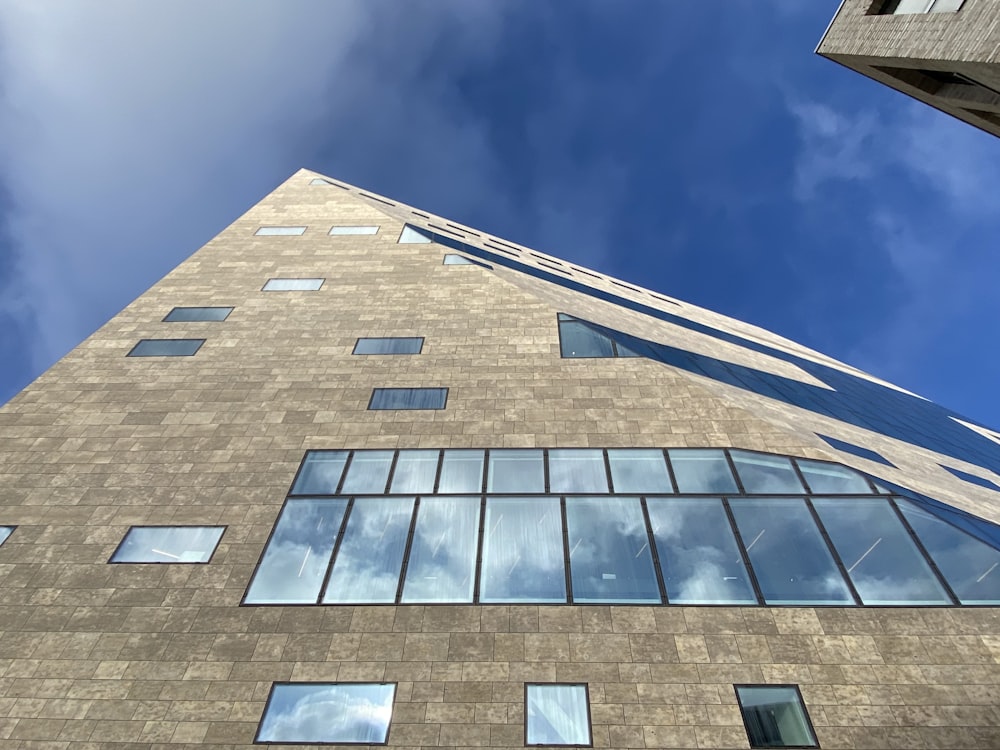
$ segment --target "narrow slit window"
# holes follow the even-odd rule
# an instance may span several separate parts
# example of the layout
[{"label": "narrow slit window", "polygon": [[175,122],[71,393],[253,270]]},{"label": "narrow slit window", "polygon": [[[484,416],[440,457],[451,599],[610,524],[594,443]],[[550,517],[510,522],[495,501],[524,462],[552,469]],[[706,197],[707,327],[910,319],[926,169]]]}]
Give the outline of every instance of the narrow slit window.
[{"label": "narrow slit window", "polygon": [[318,291],[323,285],[325,279],[319,278],[272,278],[267,281],[263,288],[263,291]]},{"label": "narrow slit window", "polygon": [[223,534],[224,527],[207,527],[189,526],[167,527],[132,526],[126,534],[123,540],[110,559],[110,563],[151,563],[178,564],[205,563],[209,562]]},{"label": "narrow slit window", "polygon": [[458,254],[449,253],[444,255],[443,261],[443,265],[473,265],[478,266],[492,270],[492,266],[485,263],[473,260]]},{"label": "narrow slit window", "polygon": [[373,390],[368,409],[372,410],[440,410],[446,407],[448,388],[377,388]]},{"label": "narrow slit window", "polygon": [[362,225],[356,226],[334,226],[329,231],[329,235],[333,236],[354,235],[376,235],[380,226]]},{"label": "narrow slit window", "polygon": [[167,315],[162,322],[212,322],[225,321],[228,317],[234,308],[232,307],[174,307]]},{"label": "narrow slit window", "polygon": [[392,683],[273,683],[254,742],[258,744],[286,743],[293,744],[352,744],[383,745],[387,743],[396,685]]},{"label": "narrow slit window", "polygon": [[421,353],[424,340],[423,337],[377,337],[373,338],[358,338],[351,354],[360,355],[396,355],[417,354]]},{"label": "narrow slit window", "polygon": [[206,339],[142,339],[128,352],[127,357],[179,357],[192,356],[198,352]]},{"label": "narrow slit window", "polygon": [[256,236],[296,236],[303,235],[306,230],[306,226],[261,226],[255,233]]},{"label": "narrow slit window", "polygon": [[586,684],[546,684],[528,683],[525,687],[525,745],[565,746],[588,747],[593,745],[588,690]]}]

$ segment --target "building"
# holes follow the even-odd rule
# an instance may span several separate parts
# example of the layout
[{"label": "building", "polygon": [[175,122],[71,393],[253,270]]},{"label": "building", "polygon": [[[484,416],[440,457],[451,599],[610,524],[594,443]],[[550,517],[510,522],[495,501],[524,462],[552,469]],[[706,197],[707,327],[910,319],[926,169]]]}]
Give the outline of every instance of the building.
[{"label": "building", "polygon": [[844,0],[817,49],[819,54],[988,132],[1000,136],[1000,0]]},{"label": "building", "polygon": [[400,747],[520,747],[527,744],[692,748],[819,745],[824,748],[988,748],[1000,741],[1000,435],[894,386],[766,331],[301,170],[0,409],[0,741],[8,748],[239,748],[259,742],[387,744]]}]

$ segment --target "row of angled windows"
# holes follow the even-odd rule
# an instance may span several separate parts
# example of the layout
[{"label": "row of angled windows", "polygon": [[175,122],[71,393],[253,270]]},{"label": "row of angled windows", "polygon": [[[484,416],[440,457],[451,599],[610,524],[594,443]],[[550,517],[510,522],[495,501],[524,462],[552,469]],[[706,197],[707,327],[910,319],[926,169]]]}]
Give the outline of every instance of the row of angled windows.
[{"label": "row of angled windows", "polygon": [[[396,687],[395,683],[322,683],[288,682],[273,684],[255,738],[255,743],[365,744],[370,745],[388,744]],[[592,747],[593,743],[589,690],[587,683],[524,683],[524,745],[529,746],[555,746]],[[805,709],[801,694],[796,685],[733,685],[751,748],[797,747],[801,748],[818,747],[813,727]]]}]

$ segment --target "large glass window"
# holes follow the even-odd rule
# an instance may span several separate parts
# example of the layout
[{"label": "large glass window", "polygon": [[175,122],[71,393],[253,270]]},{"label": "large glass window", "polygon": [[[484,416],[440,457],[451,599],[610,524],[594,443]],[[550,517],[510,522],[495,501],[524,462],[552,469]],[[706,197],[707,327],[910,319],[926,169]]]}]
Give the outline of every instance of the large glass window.
[{"label": "large glass window", "polygon": [[437,410],[445,408],[447,400],[448,388],[375,388],[373,392],[368,406],[369,410]]},{"label": "large glass window", "polygon": [[814,731],[807,715],[797,685],[736,685],[735,690],[751,748],[809,748],[818,747]]},{"label": "large glass window", "polygon": [[604,461],[604,452],[599,449],[553,449],[549,451],[548,460],[550,479],[550,492],[555,493],[608,493],[607,472]]},{"label": "large glass window", "polygon": [[802,459],[797,459],[798,466],[810,489],[815,494],[869,494],[873,492],[867,480],[859,474],[851,469],[840,465]]},{"label": "large glass window", "polygon": [[291,494],[296,495],[331,495],[336,494],[348,455],[348,451],[310,451],[306,457],[294,484]]},{"label": "large glass window", "polygon": [[731,454],[734,464],[747,493],[752,494],[800,494],[806,491],[797,475],[790,459],[784,457],[766,455],[733,450]]},{"label": "large glass window", "polygon": [[566,582],[560,504],[558,498],[549,497],[513,498],[487,498],[483,540],[483,557],[479,600],[484,603],[557,603],[566,601]]},{"label": "large glass window", "polygon": [[404,494],[415,493],[424,494],[433,492],[437,469],[439,454],[439,450],[405,450],[399,452],[393,474],[389,492],[393,494]]},{"label": "large glass window", "polygon": [[428,497],[420,500],[401,599],[402,603],[473,602],[477,545],[481,501],[479,496],[471,497]]},{"label": "large glass window", "polygon": [[484,460],[484,450],[464,450],[445,450],[442,463],[438,492],[443,494],[454,493],[478,493],[482,491]]},{"label": "large glass window", "polygon": [[538,493],[545,492],[543,451],[534,449],[499,449],[490,451],[487,484],[487,491],[499,493]]},{"label": "large glass window", "polygon": [[255,739],[255,743],[366,744],[386,744],[392,713],[396,684],[338,683],[275,683],[272,687]]},{"label": "large glass window", "polygon": [[731,507],[741,538],[758,581],[765,603],[783,605],[851,605],[854,600],[803,499],[795,498],[743,498],[731,501]]},{"label": "large glass window", "polygon": [[156,357],[193,356],[201,347],[206,339],[142,339],[128,352],[127,357]]},{"label": "large glass window", "polygon": [[111,558],[111,563],[205,563],[209,562],[224,531],[224,527],[182,526],[132,526]]},{"label": "large glass window", "polygon": [[674,604],[756,604],[757,600],[748,573],[721,500],[717,498],[649,498],[646,503],[656,544],[668,601]]},{"label": "large glass window", "polygon": [[661,597],[651,554],[649,536],[639,498],[595,498],[571,497],[566,499],[566,512],[573,601],[580,603],[616,602],[625,603],[661,603]]},{"label": "large glass window", "polygon": [[163,322],[190,322],[205,321],[214,322],[226,320],[234,308],[232,307],[174,307],[163,320]]},{"label": "large glass window", "polygon": [[668,453],[680,493],[703,493],[722,494],[737,493],[737,487],[724,452],[719,449],[670,449]]},{"label": "large glass window", "polygon": [[424,337],[384,337],[382,338],[359,338],[352,353],[356,355],[384,355],[417,354],[421,353]]},{"label": "large glass window", "polygon": [[525,687],[525,744],[529,746],[541,745],[552,746],[592,746],[592,736],[588,692],[586,684],[547,684],[527,683]]},{"label": "large glass window", "polygon": [[655,494],[672,493],[673,489],[662,450],[656,449],[608,449],[608,457],[615,493],[651,493]]}]

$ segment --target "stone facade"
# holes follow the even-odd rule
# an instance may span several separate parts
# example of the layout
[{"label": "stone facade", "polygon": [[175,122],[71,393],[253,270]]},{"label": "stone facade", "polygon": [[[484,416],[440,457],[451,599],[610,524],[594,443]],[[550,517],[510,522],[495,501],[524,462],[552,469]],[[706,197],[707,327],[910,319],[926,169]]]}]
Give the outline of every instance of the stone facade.
[{"label": "stone facade", "polygon": [[[994,135],[1000,135],[1000,2],[996,0],[966,0],[958,12],[895,15],[877,13],[881,0],[845,0],[816,50],[819,54],[956,117]],[[947,83],[919,72],[938,71],[959,74],[980,85],[968,85],[964,82]]]},{"label": "stone facade", "polygon": [[[562,360],[555,317],[560,311],[807,382],[812,376],[791,364],[508,269],[442,265],[441,245],[397,243],[404,223],[449,228],[477,246],[506,247],[526,264],[561,267],[566,276],[822,363],[848,368],[772,334],[444,222],[302,170],[144,294],[0,410],[0,524],[18,527],[0,549],[0,745],[11,748],[235,748],[251,746],[271,685],[281,681],[388,681],[398,683],[388,743],[400,747],[524,746],[524,682],[587,682],[595,747],[745,748],[749,745],[732,685],[743,683],[798,684],[822,748],[1000,748],[1000,607],[882,608],[555,606],[239,606],[306,449],[513,447],[736,447],[838,461],[1000,522],[1000,505],[992,491],[967,484],[939,468],[945,456],[643,358]],[[110,565],[107,561],[131,525],[224,525],[222,542],[207,565]],[[447,386],[449,404],[441,411],[367,411],[372,387]],[[351,357],[360,336],[424,336],[424,351],[416,357]],[[144,338],[205,338],[193,357],[127,358],[132,345]],[[174,306],[234,306],[226,322],[161,323]],[[836,451],[816,437],[816,431],[876,449],[896,464],[893,469]],[[262,292],[263,283],[272,277],[324,277],[318,292]],[[327,236],[332,225],[379,225],[375,236]],[[302,236],[254,236],[265,225],[306,226]],[[989,477],[984,468],[946,458],[949,464]]]}]

